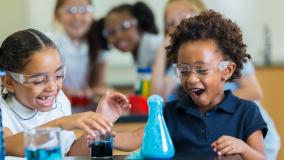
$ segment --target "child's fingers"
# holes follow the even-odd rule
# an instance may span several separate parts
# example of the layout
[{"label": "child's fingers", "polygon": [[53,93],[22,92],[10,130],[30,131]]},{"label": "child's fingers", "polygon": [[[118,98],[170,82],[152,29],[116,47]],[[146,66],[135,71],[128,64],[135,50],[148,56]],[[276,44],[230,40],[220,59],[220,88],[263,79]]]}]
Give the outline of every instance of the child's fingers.
[{"label": "child's fingers", "polygon": [[83,130],[92,136],[94,136],[94,134],[92,130],[90,129],[88,125],[83,122],[79,122],[78,127],[78,129],[82,129]]},{"label": "child's fingers", "polygon": [[116,137],[117,133],[114,131],[112,131],[111,134],[113,137],[113,138]]},{"label": "child's fingers", "polygon": [[99,122],[102,126],[109,127],[110,127],[110,128],[114,125],[110,122],[104,117],[97,113],[95,113],[93,112],[90,118],[94,120],[94,121],[98,121],[98,124]]},{"label": "child's fingers", "polygon": [[229,150],[226,152],[226,155],[230,155],[239,153],[241,152],[238,152],[234,149],[233,148]]},{"label": "child's fingers", "polygon": [[97,123],[98,122],[91,119],[85,119],[84,122],[87,126],[88,124],[88,127],[92,130],[97,130],[102,133],[105,134],[107,131],[107,129],[103,126],[101,124]]},{"label": "child's fingers", "polygon": [[124,111],[128,111],[131,107],[131,104],[127,104],[129,105],[126,105],[123,107]]},{"label": "child's fingers", "polygon": [[128,102],[128,98],[124,95],[118,92],[116,92],[112,94],[111,97],[112,99],[116,101],[121,101],[119,102],[123,101]]},{"label": "child's fingers", "polygon": [[214,142],[213,141],[213,145],[215,145],[215,147],[220,144],[227,139],[227,136],[222,136],[219,138]]},{"label": "child's fingers", "polygon": [[131,109],[132,105],[130,103],[128,106],[128,109]]},{"label": "child's fingers", "polygon": [[233,150],[232,146],[230,145],[229,145],[225,147],[221,150],[216,153],[219,155],[229,155],[229,151]]},{"label": "child's fingers", "polygon": [[218,151],[219,151],[226,147],[230,145],[232,143],[228,140],[224,140],[226,141],[222,141],[219,145],[218,143],[215,147],[217,150]]},{"label": "child's fingers", "polygon": [[91,119],[91,123],[93,124],[90,124],[94,127],[100,127],[98,128],[100,131],[104,131],[102,133],[110,132],[111,130],[112,125],[111,127],[107,122],[102,120],[103,119],[97,118],[93,118],[95,119]]},{"label": "child's fingers", "polygon": [[89,145],[91,143],[93,139],[91,135],[87,135],[85,138],[86,141]]}]

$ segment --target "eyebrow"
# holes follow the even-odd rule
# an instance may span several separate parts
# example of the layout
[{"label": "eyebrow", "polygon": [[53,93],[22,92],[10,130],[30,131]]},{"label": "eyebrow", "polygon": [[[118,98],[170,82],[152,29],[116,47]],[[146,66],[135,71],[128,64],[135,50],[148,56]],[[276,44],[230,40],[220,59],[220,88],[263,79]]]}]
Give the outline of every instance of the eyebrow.
[{"label": "eyebrow", "polygon": [[179,63],[181,64],[194,65],[205,65],[209,64],[202,61],[198,61],[192,64],[184,63]]},{"label": "eyebrow", "polygon": [[198,61],[193,64],[209,64],[203,61]]},{"label": "eyebrow", "polygon": [[[40,72],[42,73],[38,73],[31,75],[26,75],[30,77],[35,77],[47,74],[46,72]],[[63,67],[63,65],[60,66],[60,67],[56,69],[53,73],[55,73],[62,69]]]}]

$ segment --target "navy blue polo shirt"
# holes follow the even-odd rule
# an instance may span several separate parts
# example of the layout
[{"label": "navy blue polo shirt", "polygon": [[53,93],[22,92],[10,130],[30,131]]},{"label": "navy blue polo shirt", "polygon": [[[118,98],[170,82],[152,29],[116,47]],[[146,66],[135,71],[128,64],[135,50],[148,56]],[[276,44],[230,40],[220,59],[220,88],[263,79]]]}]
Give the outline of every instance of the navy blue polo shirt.
[{"label": "navy blue polo shirt", "polygon": [[247,138],[254,132],[261,129],[264,137],[265,137],[267,130],[267,126],[260,113],[258,106],[254,102],[241,99],[233,95],[231,91],[225,91],[225,96],[222,102],[217,106],[209,110],[203,115],[199,112],[197,104],[195,105],[190,96],[186,96],[179,100],[167,103],[164,109],[164,117],[173,142],[177,154],[183,154],[201,152],[214,154],[211,144],[223,135],[232,136],[241,139],[246,142]]}]

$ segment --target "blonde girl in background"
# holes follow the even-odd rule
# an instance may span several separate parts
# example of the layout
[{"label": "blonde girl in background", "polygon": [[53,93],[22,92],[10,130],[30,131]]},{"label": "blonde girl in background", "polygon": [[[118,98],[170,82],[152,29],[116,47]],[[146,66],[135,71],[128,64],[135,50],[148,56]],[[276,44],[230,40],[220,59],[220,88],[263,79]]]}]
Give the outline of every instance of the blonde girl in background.
[{"label": "blonde girl in background", "polygon": [[62,26],[63,31],[50,36],[56,44],[59,49],[61,58],[64,64],[68,70],[64,84],[63,90],[68,97],[86,97],[91,99],[95,96],[101,96],[105,94],[107,89],[103,84],[105,71],[106,69],[105,52],[98,46],[96,41],[91,40],[90,41],[95,24],[93,13],[94,13],[94,7],[91,0],[57,0],[55,7],[54,13],[54,17],[56,21]]},{"label": "blonde girl in background", "polygon": [[179,80],[174,74],[172,69],[171,64],[167,64],[165,46],[169,45],[169,34],[172,33],[176,26],[180,23],[182,19],[191,17],[197,15],[202,11],[208,10],[205,5],[201,0],[169,0],[165,7],[164,18],[165,34],[166,38],[163,44],[159,49],[157,54],[155,60],[153,67],[152,80],[152,93],[160,95],[166,99],[171,100],[175,98],[175,90],[180,84]]}]

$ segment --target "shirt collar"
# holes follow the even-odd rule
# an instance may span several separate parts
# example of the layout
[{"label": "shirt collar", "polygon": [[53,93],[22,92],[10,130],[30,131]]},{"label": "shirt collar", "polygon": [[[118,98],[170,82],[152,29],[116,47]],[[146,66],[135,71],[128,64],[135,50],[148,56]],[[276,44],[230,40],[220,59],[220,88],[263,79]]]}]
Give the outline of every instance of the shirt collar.
[{"label": "shirt collar", "polygon": [[18,117],[22,119],[29,119],[33,117],[37,114],[38,111],[33,109],[28,108],[22,104],[13,96],[8,98],[7,103],[8,107],[16,114],[17,114]]},{"label": "shirt collar", "polygon": [[224,90],[225,96],[223,100],[218,106],[217,108],[229,113],[233,113],[232,114],[236,112],[237,103],[239,99],[238,97],[234,96],[231,90],[226,90],[225,92]]},{"label": "shirt collar", "polygon": [[[225,96],[224,97],[220,104],[215,107],[214,110],[218,110],[219,109],[228,113],[229,113],[233,114],[236,110],[237,105],[236,105],[238,98],[232,94],[233,93],[229,90],[225,90],[227,91],[224,91]],[[194,103],[189,95],[187,95],[183,97],[177,105],[177,108],[182,108],[186,110],[186,112],[191,113],[189,114],[195,115],[199,117],[200,117],[200,114],[198,110],[198,106]]]}]

